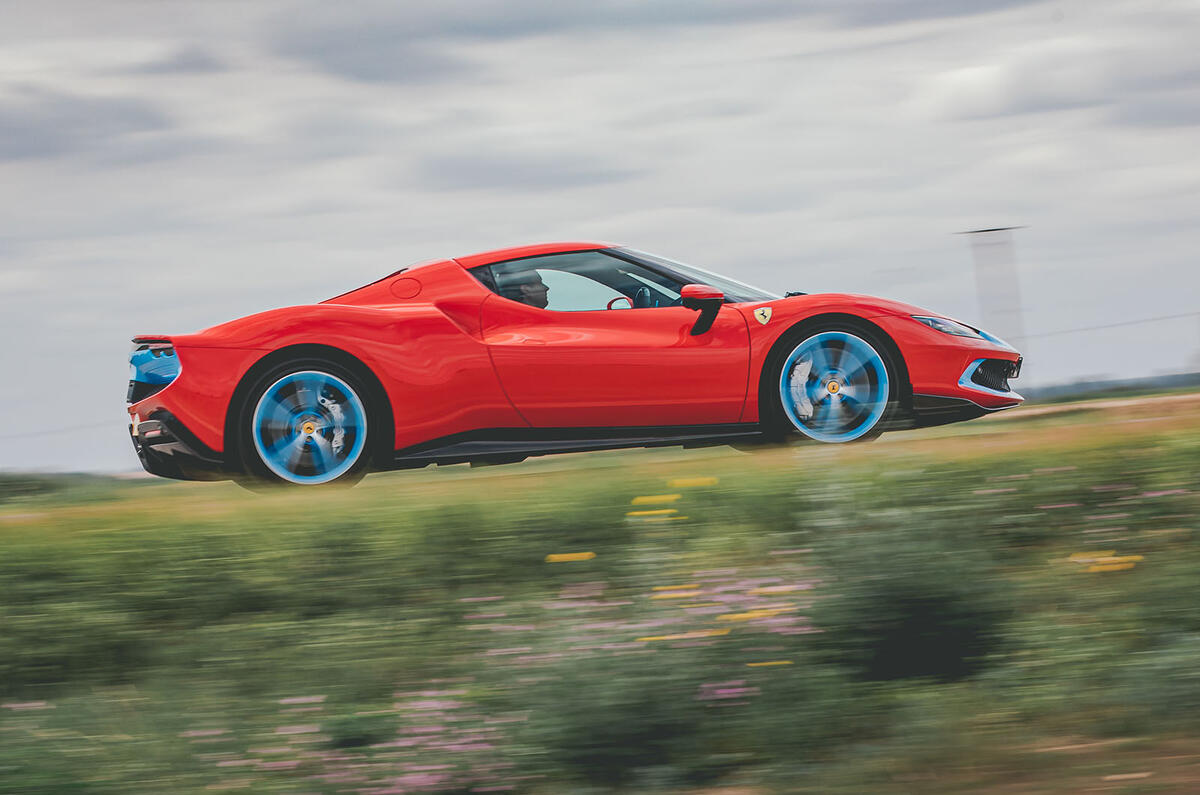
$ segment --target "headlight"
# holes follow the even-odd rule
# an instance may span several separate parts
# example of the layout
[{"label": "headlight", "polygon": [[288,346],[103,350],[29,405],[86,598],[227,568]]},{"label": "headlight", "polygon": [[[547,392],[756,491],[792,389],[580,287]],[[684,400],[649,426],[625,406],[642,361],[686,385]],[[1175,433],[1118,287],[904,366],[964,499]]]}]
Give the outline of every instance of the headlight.
[{"label": "headlight", "polygon": [[985,339],[981,333],[963,324],[945,318],[929,316],[912,316],[915,320],[933,329],[950,335],[980,339]]}]

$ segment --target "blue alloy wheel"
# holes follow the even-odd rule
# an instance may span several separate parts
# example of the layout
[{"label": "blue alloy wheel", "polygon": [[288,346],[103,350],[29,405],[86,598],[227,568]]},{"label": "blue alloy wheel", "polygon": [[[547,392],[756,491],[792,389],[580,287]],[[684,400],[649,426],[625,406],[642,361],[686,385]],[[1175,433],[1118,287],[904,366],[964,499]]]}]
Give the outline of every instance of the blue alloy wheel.
[{"label": "blue alloy wheel", "polygon": [[793,426],[801,433],[817,441],[834,443],[849,442],[867,435],[879,422],[887,408],[890,386],[887,367],[880,353],[864,339],[844,331],[826,331],[811,336],[799,343],[788,356],[782,368],[779,387],[782,407]]},{"label": "blue alloy wheel", "polygon": [[367,434],[367,414],[362,399],[347,382],[329,373],[306,369],[283,376],[264,391],[255,408],[252,418],[251,432],[255,448],[263,464],[280,479],[296,484],[313,485],[331,482],[351,470],[362,454]]}]

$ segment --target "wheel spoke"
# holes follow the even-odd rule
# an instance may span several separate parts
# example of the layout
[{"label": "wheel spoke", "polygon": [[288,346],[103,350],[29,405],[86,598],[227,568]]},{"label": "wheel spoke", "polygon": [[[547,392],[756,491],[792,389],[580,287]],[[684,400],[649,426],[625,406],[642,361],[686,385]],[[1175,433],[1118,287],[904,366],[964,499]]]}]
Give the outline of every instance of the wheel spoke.
[{"label": "wheel spoke", "polygon": [[314,433],[323,435],[329,433],[335,433],[340,431],[344,433],[350,433],[358,430],[359,424],[353,421],[348,421],[336,422],[327,420],[315,423]]},{"label": "wheel spoke", "polygon": [[857,425],[859,420],[873,409],[873,404],[868,404],[849,396],[844,396],[843,404],[850,421],[853,425]]},{"label": "wheel spoke", "polygon": [[292,384],[292,389],[286,394],[282,393],[284,389],[287,389],[287,385],[276,390],[272,398],[277,406],[281,407],[283,411],[292,414],[301,410],[304,406],[300,400],[300,396],[295,388],[295,384]]},{"label": "wheel spoke", "polygon": [[827,428],[831,423],[837,409],[834,402],[828,394],[827,396],[814,406],[813,424],[819,429]]},{"label": "wheel spoke", "polygon": [[269,438],[278,438],[290,435],[293,429],[290,422],[279,421],[273,418],[268,418],[261,423],[260,431],[266,431]]},{"label": "wheel spoke", "polygon": [[303,378],[296,380],[296,387],[297,400],[300,406],[309,411],[316,411],[320,409],[319,399],[323,387],[327,383],[326,379],[316,374],[306,374]]},{"label": "wheel spoke", "polygon": [[294,394],[295,407],[294,412],[312,413],[320,409],[314,394],[306,385],[297,384]]},{"label": "wheel spoke", "polygon": [[296,455],[303,447],[304,437],[298,434],[293,436],[287,436],[283,438],[270,448],[267,451],[268,456],[276,460],[280,460],[286,457],[289,469],[293,468],[292,461]]},{"label": "wheel spoke", "polygon": [[280,426],[287,428],[291,427],[292,412],[286,404],[280,399],[276,397],[263,424],[268,425]]},{"label": "wheel spoke", "polygon": [[811,351],[812,366],[811,371],[813,375],[819,379],[831,369],[830,353],[825,346],[817,346]]},{"label": "wheel spoke", "polygon": [[279,439],[267,449],[266,454],[274,458],[296,442],[297,437],[290,434]]},{"label": "wheel spoke", "polygon": [[847,423],[847,407],[844,401],[840,400],[831,405],[828,425],[830,430],[835,432],[845,430]]},{"label": "wheel spoke", "polygon": [[881,394],[881,389],[882,383],[878,380],[867,384],[865,392],[864,402],[868,402],[875,404],[882,400],[886,400],[886,395]]},{"label": "wheel spoke", "polygon": [[329,441],[320,436],[312,436],[314,460],[314,466],[318,473],[324,473],[329,471],[332,467],[336,465],[336,456],[333,451]]},{"label": "wheel spoke", "polygon": [[868,375],[864,371],[861,375],[843,384],[843,392],[848,396],[860,401],[866,400],[870,400],[875,393],[877,384],[873,384]]},{"label": "wheel spoke", "polygon": [[842,360],[841,365],[841,370],[844,380],[849,381],[853,380],[860,373],[865,373],[867,368],[870,363],[868,359],[862,356],[857,352],[847,351]]},{"label": "wheel spoke", "polygon": [[306,447],[306,439],[303,435],[297,437],[296,442],[287,449],[288,454],[285,467],[289,471],[295,473],[299,465],[303,458]]},{"label": "wheel spoke", "polygon": [[833,345],[830,345],[831,369],[838,370],[843,369],[843,362],[849,354],[849,343],[843,340],[834,353]]}]

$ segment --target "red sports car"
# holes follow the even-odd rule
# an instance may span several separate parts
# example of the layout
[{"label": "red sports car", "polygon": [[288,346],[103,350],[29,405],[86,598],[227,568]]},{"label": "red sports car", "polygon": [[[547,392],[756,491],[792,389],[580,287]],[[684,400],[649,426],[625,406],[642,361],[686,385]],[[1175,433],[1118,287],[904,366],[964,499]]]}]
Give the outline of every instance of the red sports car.
[{"label": "red sports car", "polygon": [[1022,367],[1018,351],[983,331],[896,301],[847,294],[773,294],[694,267],[629,248],[591,241],[534,245],[416,265],[319,304],[271,310],[186,335],[135,336],[128,395],[133,444],[146,471],[165,477],[311,485],[354,482],[367,471],[460,463],[504,463],[549,453],[645,446],[777,442],[792,437],[837,443],[872,438],[884,431],[970,419],[1023,401],[1008,385]]}]

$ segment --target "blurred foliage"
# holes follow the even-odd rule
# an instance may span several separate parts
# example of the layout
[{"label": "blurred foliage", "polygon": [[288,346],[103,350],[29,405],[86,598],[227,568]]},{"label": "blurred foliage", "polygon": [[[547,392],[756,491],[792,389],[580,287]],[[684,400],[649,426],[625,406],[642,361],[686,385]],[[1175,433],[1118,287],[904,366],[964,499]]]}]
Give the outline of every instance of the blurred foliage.
[{"label": "blurred foliage", "polygon": [[1010,581],[994,576],[995,564],[979,551],[930,539],[902,528],[843,534],[829,540],[825,566],[838,574],[828,597],[814,606],[814,621],[825,630],[814,642],[832,662],[842,665],[859,677],[878,681],[920,677],[952,682],[979,671],[1001,644],[1003,625],[1013,612]]},{"label": "blurred foliage", "polygon": [[149,481],[143,478],[132,480],[123,480],[106,476],[74,473],[66,474],[23,473],[17,472],[0,472],[0,505],[7,503],[19,503],[35,498],[51,495],[60,503],[71,503],[113,499],[130,490],[148,485]]},{"label": "blurred foliage", "polygon": [[4,473],[0,473],[0,503],[23,497],[37,496],[52,492],[62,487],[63,483],[60,479],[48,476]]},{"label": "blurred foliage", "polygon": [[[764,791],[890,791],[978,789],[1060,775],[1052,757],[1030,750],[1031,743],[1070,745],[1063,738],[1167,738],[1200,731],[1200,601],[1196,600],[1200,422],[1141,435],[1057,434],[1097,416],[1091,411],[1053,421],[1015,421],[989,436],[968,425],[920,445],[802,446],[745,456],[723,451],[605,455],[505,468],[374,475],[356,490],[247,495],[226,484],[113,485],[38,492],[37,478],[4,480],[0,566],[0,792],[46,793],[475,791],[489,787],[544,793],[580,790],[671,791],[749,784]],[[720,477],[716,485],[670,485],[680,471]]]}]

